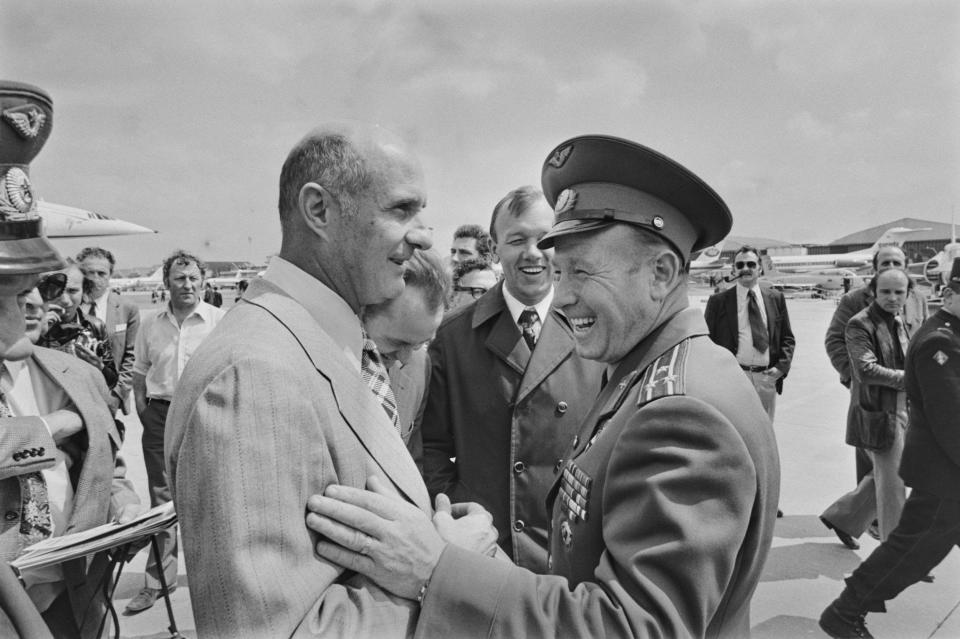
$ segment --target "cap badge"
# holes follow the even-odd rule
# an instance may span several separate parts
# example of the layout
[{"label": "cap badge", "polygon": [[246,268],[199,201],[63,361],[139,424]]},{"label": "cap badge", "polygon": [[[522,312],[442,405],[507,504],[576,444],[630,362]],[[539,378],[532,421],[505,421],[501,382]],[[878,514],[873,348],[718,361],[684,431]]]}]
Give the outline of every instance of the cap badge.
[{"label": "cap badge", "polygon": [[664,223],[665,225],[664,219],[660,216],[654,216],[652,220],[652,226],[659,230],[664,228]]},{"label": "cap badge", "polygon": [[31,139],[36,137],[42,128],[46,119],[46,115],[34,105],[24,105],[4,110],[2,116],[21,137],[25,139]]},{"label": "cap badge", "polygon": [[32,210],[34,199],[28,176],[23,170],[17,167],[12,167],[0,180],[0,219],[21,218]]},{"label": "cap badge", "polygon": [[556,202],[555,209],[555,214],[561,214],[574,209],[578,198],[578,193],[573,189],[564,189],[559,195]]},{"label": "cap badge", "polygon": [[939,350],[933,355],[933,358],[939,365],[943,366],[947,362],[949,358],[946,354]]},{"label": "cap badge", "polygon": [[572,145],[568,145],[556,150],[553,155],[549,159],[547,163],[555,168],[560,168],[567,160],[572,150]]}]

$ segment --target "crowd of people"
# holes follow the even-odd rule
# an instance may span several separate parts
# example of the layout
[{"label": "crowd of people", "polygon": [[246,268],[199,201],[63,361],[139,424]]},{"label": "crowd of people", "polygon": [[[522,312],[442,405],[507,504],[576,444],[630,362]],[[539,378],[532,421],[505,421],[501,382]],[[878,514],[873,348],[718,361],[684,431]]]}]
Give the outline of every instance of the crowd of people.
[{"label": "crowd of people", "polygon": [[[175,502],[197,633],[202,637],[577,636],[746,637],[751,601],[769,552],[779,508],[780,468],[773,422],[796,345],[784,296],[761,283],[761,251],[744,245],[733,258],[733,286],[710,297],[704,313],[689,304],[687,287],[690,256],[728,235],[733,217],[718,193],[681,164],[643,145],[610,136],[584,135],[560,143],[544,159],[540,187],[517,186],[494,205],[487,225],[458,227],[446,261],[436,252],[423,209],[426,199],[420,162],[401,139],[379,127],[338,121],[321,126],[293,145],[278,178],[281,249],[228,312],[222,310],[199,257],[181,250],[166,257],[161,270],[169,301],[145,317],[109,285],[116,263],[110,251],[94,246],[65,261],[43,236],[29,202],[0,201],[0,425],[2,436],[0,559],[8,562],[35,541],[133,517],[146,508],[124,474],[122,414],[137,411],[151,505]],[[882,544],[849,579],[819,623],[833,637],[869,637],[864,616],[930,572],[958,541],[960,454],[953,414],[960,386],[960,259],[933,318],[912,286],[902,251],[888,247],[877,253],[871,283],[843,295],[826,336],[827,351],[851,397],[846,441],[858,449],[857,486],[820,517],[848,547],[875,522]],[[0,579],[0,636],[99,637],[106,629],[106,555],[21,574],[23,586]],[[137,614],[177,587],[178,530],[166,530],[126,613]],[[43,139],[1,146],[0,170],[21,179]],[[15,108],[49,110],[49,99],[37,88],[13,84],[0,92]]]}]

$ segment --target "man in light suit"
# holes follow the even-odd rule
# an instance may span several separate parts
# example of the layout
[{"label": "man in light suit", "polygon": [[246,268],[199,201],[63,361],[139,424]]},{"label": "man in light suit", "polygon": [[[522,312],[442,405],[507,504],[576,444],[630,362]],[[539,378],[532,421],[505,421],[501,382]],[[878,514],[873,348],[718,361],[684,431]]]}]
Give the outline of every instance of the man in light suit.
[{"label": "man in light suit", "polygon": [[[362,351],[360,308],[396,297],[403,291],[405,265],[416,249],[429,249],[432,240],[420,217],[426,198],[420,164],[401,141],[379,128],[341,122],[314,130],[293,147],[281,169],[279,205],[282,239],[280,253],[195,352],[184,371],[168,417],[165,444],[170,482],[181,526],[193,611],[200,637],[391,637],[412,633],[418,608],[314,555],[315,537],[303,526],[306,498],[333,483],[364,487],[369,477],[428,516],[432,513],[427,491],[392,419],[382,369]],[[488,514],[473,511],[455,520],[458,510],[434,515],[443,530],[478,530],[481,549],[494,547]]]},{"label": "man in light suit", "polygon": [[76,259],[90,288],[86,295],[83,311],[88,315],[96,317],[104,321],[118,375],[118,381],[111,391],[111,407],[115,414],[118,407],[125,414],[129,413],[128,399],[132,386],[135,342],[140,320],[139,310],[136,304],[111,290],[110,282],[116,263],[114,256],[110,251],[99,247],[87,247],[79,252]]},{"label": "man in light suit", "polygon": [[551,525],[549,573],[541,575],[442,543],[423,514],[396,500],[341,485],[308,502],[307,525],[322,534],[317,553],[372,578],[392,592],[422,602],[417,634],[423,637],[747,637],[750,631],[750,600],[760,578],[773,536],[779,476],[775,439],[767,417],[732,355],[711,341],[700,310],[690,308],[686,287],[689,252],[713,244],[728,233],[733,219],[720,197],[686,168],[647,147],[609,136],[582,136],[563,143],[549,155],[543,169],[544,192],[557,211],[556,224],[538,245],[556,248],[557,301],[574,327],[579,355],[606,364],[609,378],[571,443],[550,493]]},{"label": "man in light suit", "polygon": [[[9,562],[30,545],[47,538],[87,530],[115,519],[128,520],[140,512],[139,500],[125,474],[123,462],[116,456],[123,442],[107,404],[109,395],[100,371],[72,355],[33,346],[26,333],[25,302],[43,272],[64,268],[65,262],[41,233],[42,226],[28,180],[27,163],[39,151],[49,134],[52,104],[45,92],[26,84],[0,82],[0,109],[5,113],[29,113],[37,127],[27,136],[6,117],[0,124],[0,183],[8,188],[0,189],[0,434],[0,512],[6,513],[0,524],[0,562]],[[102,588],[109,564],[108,556],[101,554],[21,573],[28,593],[54,637],[97,637],[105,608]],[[5,615],[0,615],[0,637],[15,636]],[[30,327],[34,334],[39,317],[31,316]]]},{"label": "man in light suit", "polygon": [[[544,502],[567,446],[599,390],[603,366],[583,360],[576,352],[573,331],[562,312],[554,308],[552,250],[540,250],[536,244],[551,228],[554,214],[540,190],[527,186],[512,190],[494,207],[490,227],[496,257],[503,266],[504,280],[473,303],[449,313],[428,350],[433,370],[423,420],[424,475],[431,494],[445,493],[455,501],[477,502],[492,513],[501,548],[519,565],[541,572],[546,571],[549,516]],[[526,313],[536,318],[529,329],[522,327]]]},{"label": "man in light suit", "polygon": [[430,376],[430,367],[426,347],[434,337],[442,319],[451,290],[451,279],[438,255],[432,250],[417,250],[407,263],[404,275],[405,288],[399,296],[386,302],[365,307],[362,316],[365,333],[375,345],[389,372],[390,385],[396,398],[401,436],[418,466],[422,466],[422,440],[420,429]]},{"label": "man in light suit", "polygon": [[[735,355],[741,368],[752,383],[772,423],[775,415],[776,394],[782,394],[783,382],[790,369],[795,343],[783,293],[758,283],[762,270],[758,249],[746,245],[735,254],[734,265],[737,281],[736,285],[709,298],[704,315],[712,340]],[[754,308],[759,313],[755,317]]]}]

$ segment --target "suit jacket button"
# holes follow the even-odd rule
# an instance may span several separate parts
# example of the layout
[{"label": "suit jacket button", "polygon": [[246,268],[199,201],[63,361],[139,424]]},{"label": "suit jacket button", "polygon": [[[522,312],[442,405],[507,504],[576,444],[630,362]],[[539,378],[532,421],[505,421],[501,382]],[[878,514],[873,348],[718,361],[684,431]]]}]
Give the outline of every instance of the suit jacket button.
[{"label": "suit jacket button", "polygon": [[524,530],[525,526],[525,522],[522,520],[517,519],[513,524],[513,530],[516,532],[521,532]]},{"label": "suit jacket button", "polygon": [[513,465],[513,469],[516,474],[520,474],[524,472],[526,468],[525,463],[520,460]]},{"label": "suit jacket button", "polygon": [[19,519],[19,512],[12,510],[5,512],[4,517],[5,521],[11,521],[9,522],[15,521]]},{"label": "suit jacket button", "polygon": [[557,459],[553,469],[553,473],[555,474],[559,473],[562,467],[563,463],[563,459]]},{"label": "suit jacket button", "polygon": [[568,404],[564,401],[561,401],[557,404],[556,409],[557,413],[561,415],[567,412],[568,408]]}]

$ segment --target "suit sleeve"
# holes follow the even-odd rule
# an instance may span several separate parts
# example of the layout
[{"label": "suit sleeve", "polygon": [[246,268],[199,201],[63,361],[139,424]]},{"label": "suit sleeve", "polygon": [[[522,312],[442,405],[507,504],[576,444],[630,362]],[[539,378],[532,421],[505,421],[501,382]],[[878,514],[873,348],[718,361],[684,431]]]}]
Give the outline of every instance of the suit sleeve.
[{"label": "suit sleeve", "polygon": [[862,384],[888,387],[900,391],[905,391],[904,370],[887,367],[880,364],[877,355],[873,337],[870,328],[860,321],[854,320],[848,323],[845,332],[846,343],[852,374]]},{"label": "suit sleeve", "polygon": [[606,474],[603,501],[603,536],[607,545],[594,572],[594,580],[573,587],[561,576],[543,576],[447,545],[432,577],[417,628],[417,637],[482,635],[501,637],[702,637],[720,606],[726,585],[737,576],[738,553],[748,529],[756,494],[757,473],[745,445],[730,422],[712,407],[693,398],[662,398],[636,412],[618,440]]},{"label": "suit sleeve", "polygon": [[773,365],[783,373],[783,377],[786,377],[790,369],[795,348],[795,337],[792,331],[787,305],[784,296],[777,292],[777,304],[779,311],[779,327],[780,331],[779,358]]},{"label": "suit sleeve", "polygon": [[[911,355],[921,395],[921,403],[927,423],[938,444],[956,465],[960,467],[960,431],[957,424],[957,416],[960,412],[960,343],[954,338],[934,332]],[[935,357],[939,353],[947,358]]]},{"label": "suit sleeve", "polygon": [[56,445],[44,421],[39,417],[0,417],[0,480],[40,470],[47,470],[56,464]]},{"label": "suit sleeve", "polygon": [[439,493],[445,493],[455,501],[461,501],[457,487],[459,483],[456,465],[451,459],[457,455],[451,423],[449,388],[443,338],[438,338],[431,343],[429,350],[431,374],[421,428],[423,455],[423,477],[432,499]]},{"label": "suit sleeve", "polygon": [[413,425],[407,445],[408,449],[412,456],[416,465],[422,477],[424,471],[423,460],[423,446],[422,425],[426,408],[430,385],[432,364],[430,362],[429,354],[427,354],[424,369],[423,395],[419,406],[414,417]]},{"label": "suit sleeve", "polygon": [[[304,525],[306,499],[332,483],[361,484],[366,474],[361,464],[352,478],[339,477],[334,463],[335,451],[353,436],[341,417],[329,386],[308,380],[291,364],[257,355],[230,365],[207,383],[191,406],[176,400],[168,420],[165,446],[174,499],[181,523],[198,635],[206,637],[395,637],[409,634],[416,617],[415,605],[392,597],[365,579],[356,576],[346,581],[341,569],[313,555],[315,537]],[[341,455],[358,454],[350,450],[340,450]]]},{"label": "suit sleeve", "polygon": [[826,351],[831,364],[840,376],[841,383],[848,387],[852,376],[849,357],[847,351],[845,339],[845,327],[855,313],[854,305],[849,294],[845,294],[840,300],[831,320],[826,333],[824,342]]},{"label": "suit sleeve", "polygon": [[709,332],[711,340],[716,344],[720,344],[718,332],[718,312],[720,305],[720,298],[719,294],[714,294],[708,298],[705,309],[704,316]]},{"label": "suit sleeve", "polygon": [[125,320],[127,328],[125,332],[123,353],[116,365],[118,377],[117,382],[111,391],[120,401],[123,406],[131,388],[134,362],[135,358],[135,346],[140,324],[140,315],[138,307],[131,303],[124,303],[122,309],[125,314]]}]

